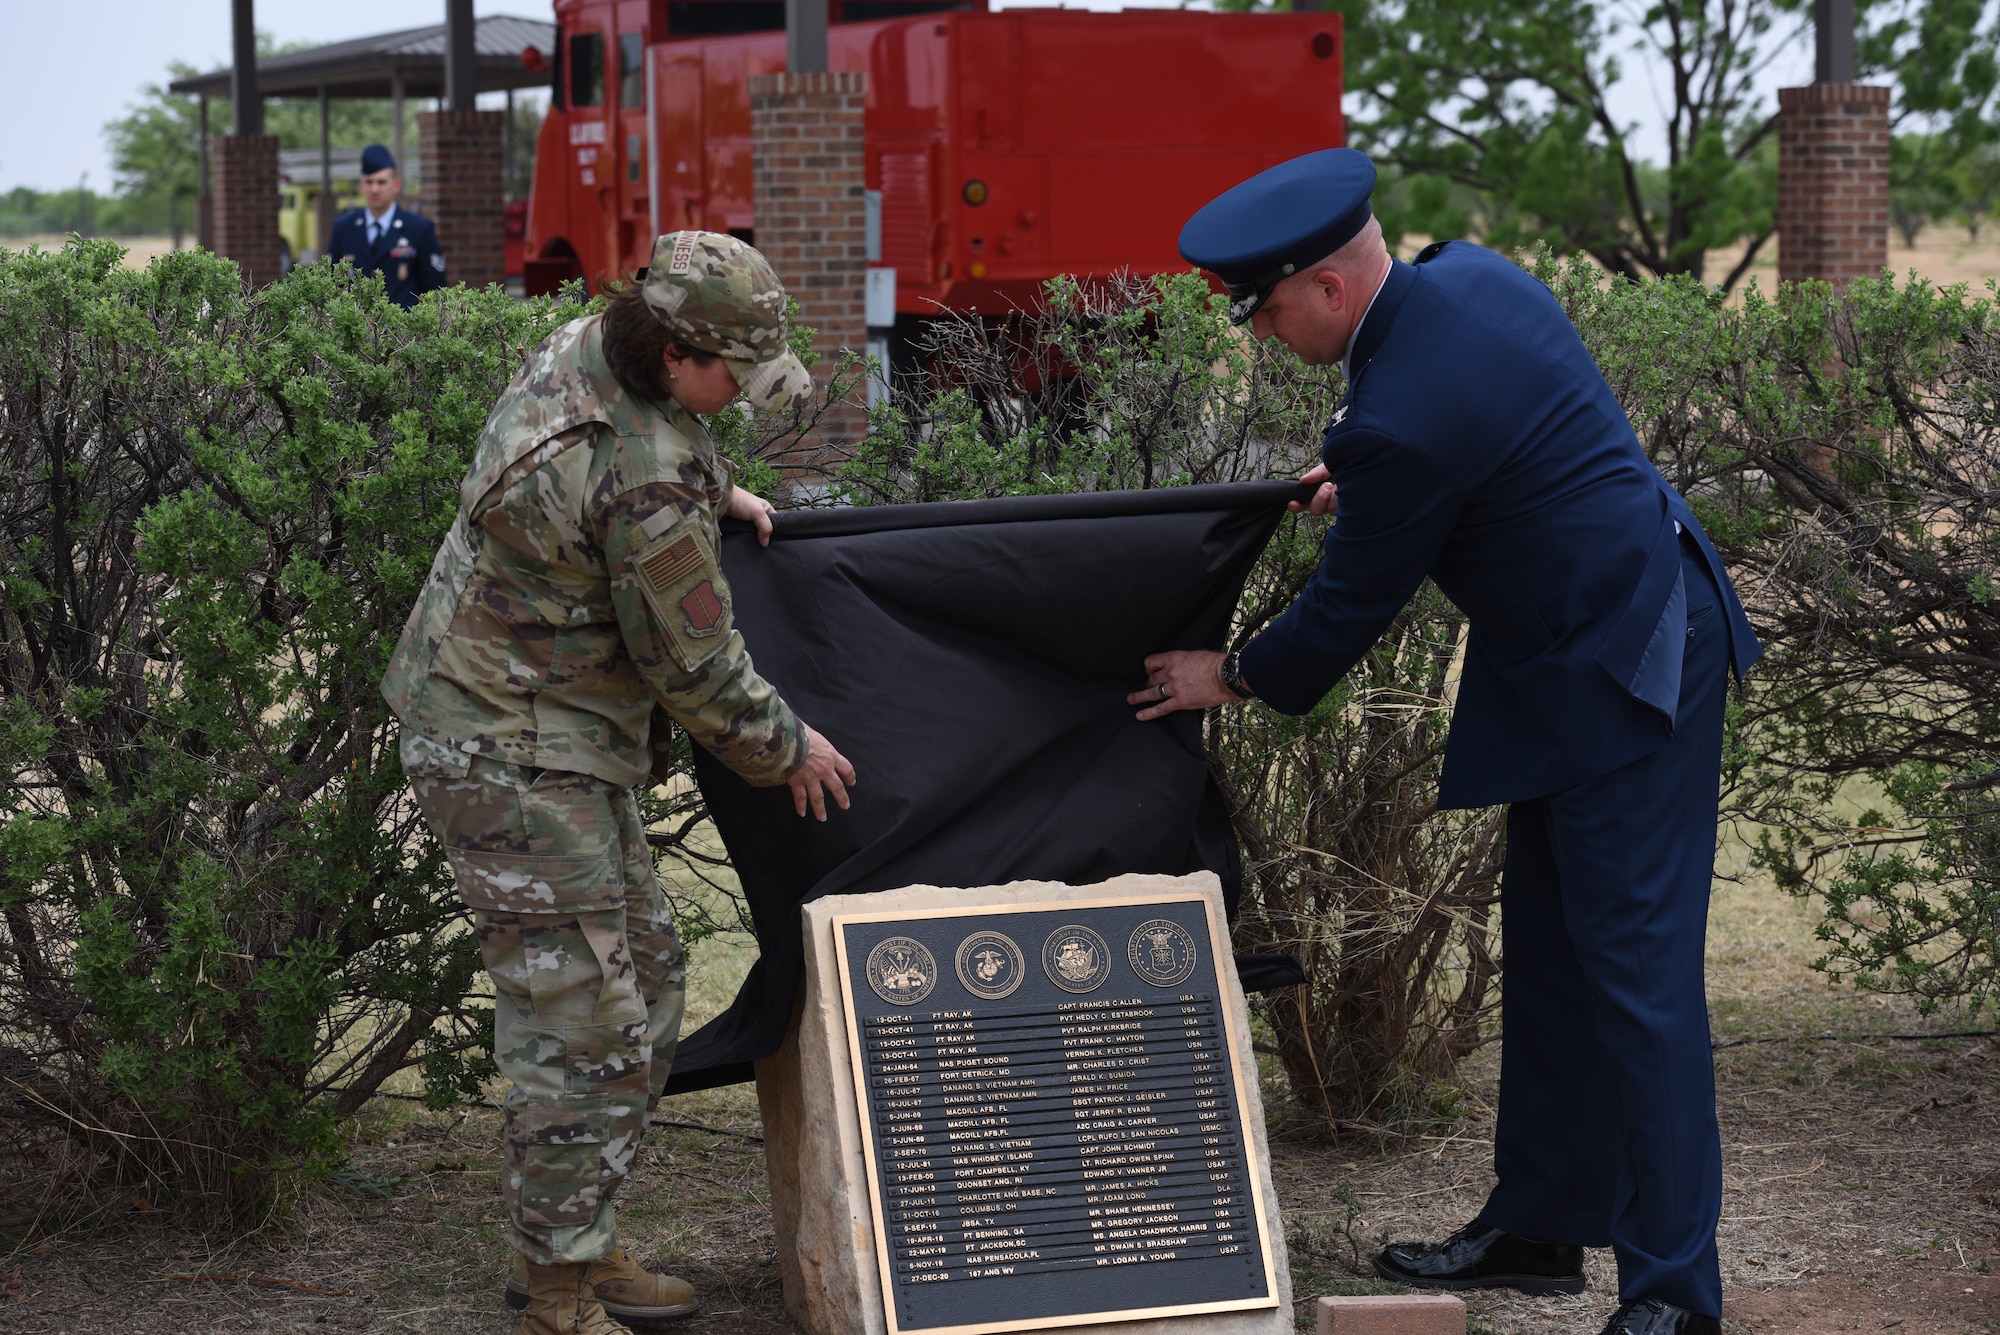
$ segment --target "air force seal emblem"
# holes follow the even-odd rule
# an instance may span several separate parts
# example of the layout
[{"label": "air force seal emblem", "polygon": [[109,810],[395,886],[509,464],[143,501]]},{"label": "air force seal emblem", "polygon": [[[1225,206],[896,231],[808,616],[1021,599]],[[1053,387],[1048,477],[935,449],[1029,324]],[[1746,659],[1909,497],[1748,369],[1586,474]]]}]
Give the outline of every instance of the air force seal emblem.
[{"label": "air force seal emblem", "polygon": [[955,963],[957,977],[967,991],[984,1000],[1000,1000],[1012,994],[1020,985],[1025,975],[1025,963],[1022,951],[1012,939],[998,931],[982,930],[967,937],[957,949]]},{"label": "air force seal emblem", "polygon": [[937,982],[939,972],[936,958],[926,946],[912,938],[897,936],[884,939],[871,950],[866,960],[865,975],[871,988],[882,1000],[897,1006],[913,1006],[929,995]]},{"label": "air force seal emblem", "polygon": [[1165,919],[1155,919],[1141,923],[1129,936],[1127,952],[1128,962],[1136,975],[1152,986],[1164,988],[1178,985],[1192,973],[1197,959],[1195,942],[1190,933],[1178,924]]},{"label": "air force seal emblem", "polygon": [[1103,937],[1088,927],[1073,924],[1060,927],[1046,939],[1042,952],[1044,972],[1057,987],[1072,993],[1087,993],[1102,985],[1109,976],[1111,963],[1108,946]]}]

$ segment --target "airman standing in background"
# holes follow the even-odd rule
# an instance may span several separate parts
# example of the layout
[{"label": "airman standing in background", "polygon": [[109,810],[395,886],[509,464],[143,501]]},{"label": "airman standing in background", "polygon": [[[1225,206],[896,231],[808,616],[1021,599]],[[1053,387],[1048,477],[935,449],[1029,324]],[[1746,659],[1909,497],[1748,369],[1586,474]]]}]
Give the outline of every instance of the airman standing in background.
[{"label": "airman standing in background", "polygon": [[377,274],[383,279],[389,298],[406,309],[415,306],[422,293],[447,286],[446,262],[432,221],[400,206],[402,180],[392,153],[380,144],[363,149],[359,184],[366,205],[340,215],[332,226],[327,251],[329,261],[351,260],[362,272]]}]

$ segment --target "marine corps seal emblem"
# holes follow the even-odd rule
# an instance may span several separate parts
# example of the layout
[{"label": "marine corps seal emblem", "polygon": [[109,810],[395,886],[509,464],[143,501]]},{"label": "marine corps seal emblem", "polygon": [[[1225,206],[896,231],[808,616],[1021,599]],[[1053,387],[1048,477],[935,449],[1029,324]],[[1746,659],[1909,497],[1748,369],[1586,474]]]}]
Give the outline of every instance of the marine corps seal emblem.
[{"label": "marine corps seal emblem", "polygon": [[1128,938],[1127,960],[1135,974],[1154,987],[1172,987],[1182,982],[1192,973],[1197,959],[1196,946],[1192,935],[1178,924],[1166,919],[1153,919],[1140,924]]},{"label": "marine corps seal emblem", "polygon": [[1108,946],[1103,937],[1088,927],[1073,924],[1060,927],[1047,938],[1042,949],[1042,960],[1045,973],[1056,986],[1071,993],[1087,993],[1102,985],[1109,975],[1111,964]]},{"label": "marine corps seal emblem", "polygon": [[1012,939],[997,931],[983,929],[968,936],[957,949],[955,963],[957,976],[967,991],[984,1000],[999,1000],[1013,993],[1020,985],[1025,975],[1025,963],[1023,953]]},{"label": "marine corps seal emblem", "polygon": [[896,936],[884,939],[871,950],[866,960],[865,973],[871,988],[884,1001],[897,1006],[915,1005],[929,995],[936,983],[939,972],[937,962],[931,951],[920,942],[908,937]]}]

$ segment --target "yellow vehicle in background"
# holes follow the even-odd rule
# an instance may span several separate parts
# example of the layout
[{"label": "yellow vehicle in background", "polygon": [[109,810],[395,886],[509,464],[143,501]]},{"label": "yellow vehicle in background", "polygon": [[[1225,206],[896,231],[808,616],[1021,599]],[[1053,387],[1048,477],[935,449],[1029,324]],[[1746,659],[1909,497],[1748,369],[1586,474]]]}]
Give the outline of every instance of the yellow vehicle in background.
[{"label": "yellow vehicle in background", "polygon": [[[320,256],[318,205],[322,178],[319,148],[281,150],[279,157],[279,212],[278,225],[281,241],[281,272],[288,272],[295,263],[311,263]],[[361,147],[331,149],[331,172],[336,214],[362,206],[359,185]],[[406,183],[414,177],[413,163],[404,172]]]}]

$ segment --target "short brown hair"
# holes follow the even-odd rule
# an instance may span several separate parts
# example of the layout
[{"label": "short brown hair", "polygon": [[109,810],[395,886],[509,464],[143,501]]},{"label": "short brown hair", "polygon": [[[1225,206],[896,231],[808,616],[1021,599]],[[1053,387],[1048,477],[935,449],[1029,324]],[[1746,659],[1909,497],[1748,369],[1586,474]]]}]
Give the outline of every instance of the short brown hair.
[{"label": "short brown hair", "polygon": [[674,337],[646,303],[640,284],[622,283],[610,288],[611,299],[602,317],[604,353],[612,373],[624,388],[642,398],[659,401],[671,398],[663,363],[664,356],[691,357],[702,366],[717,359],[717,355],[690,348]]}]

